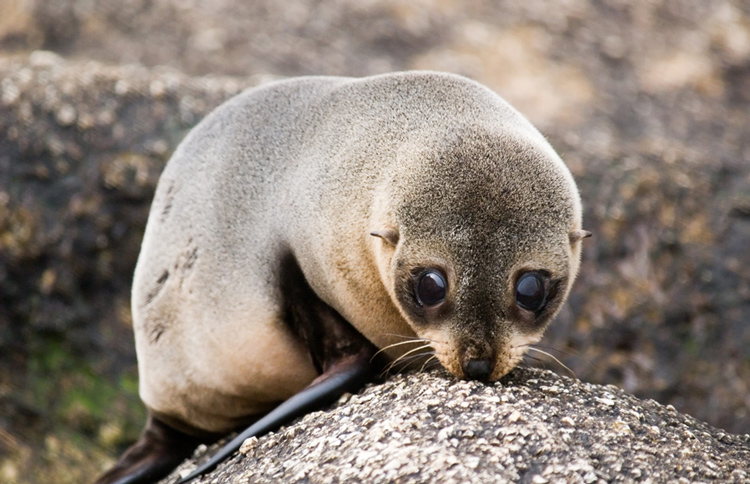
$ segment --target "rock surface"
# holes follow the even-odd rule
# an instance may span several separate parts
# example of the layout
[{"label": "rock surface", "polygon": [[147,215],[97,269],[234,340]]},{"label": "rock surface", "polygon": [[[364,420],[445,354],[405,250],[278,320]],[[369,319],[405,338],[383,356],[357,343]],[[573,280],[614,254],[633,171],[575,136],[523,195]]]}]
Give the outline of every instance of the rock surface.
[{"label": "rock surface", "polygon": [[186,2],[180,1],[1,0],[0,5],[0,482],[83,482],[111,462],[142,425],[129,312],[129,288],[153,189],[164,163],[184,134],[217,104],[245,87],[273,77],[310,74],[364,75],[399,69],[441,69],[468,75],[495,89],[540,127],[571,168],[583,195],[585,227],[596,234],[584,246],[581,277],[542,345],[585,381],[616,385],[642,398],[651,398],[734,433],[750,433],[750,136],[750,5],[732,0],[651,0],[647,2],[564,0],[551,9],[548,0],[470,1],[431,0],[397,1],[326,0]]},{"label": "rock surface", "polygon": [[[750,483],[750,435],[731,435],[652,401],[641,401],[612,386],[602,387],[558,376],[546,370],[517,369],[499,383],[488,385],[476,382],[458,381],[445,372],[399,375],[352,396],[346,396],[331,410],[316,412],[279,431],[257,439],[248,439],[238,454],[195,483],[406,483],[518,483],[703,482]],[[161,483],[170,484],[211,454],[202,447],[193,461],[184,464]]]}]

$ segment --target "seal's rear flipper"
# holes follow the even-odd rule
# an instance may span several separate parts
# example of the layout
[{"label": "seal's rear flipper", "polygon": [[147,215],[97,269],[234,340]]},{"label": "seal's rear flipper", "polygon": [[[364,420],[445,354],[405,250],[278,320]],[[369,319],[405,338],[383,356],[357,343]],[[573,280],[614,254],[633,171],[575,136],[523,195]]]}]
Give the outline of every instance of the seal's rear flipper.
[{"label": "seal's rear flipper", "polygon": [[201,438],[190,435],[177,430],[163,422],[157,416],[150,415],[143,433],[137,442],[128,449],[119,460],[116,465],[97,480],[94,484],[145,484],[155,482],[169,474],[175,467],[192,454],[196,446],[212,439]]},{"label": "seal's rear flipper", "polygon": [[345,357],[331,365],[327,370],[302,391],[287,400],[275,409],[252,425],[225,446],[207,462],[176,483],[183,484],[213,469],[230,455],[237,451],[246,439],[253,436],[259,436],[275,430],[294,419],[312,411],[333,403],[342,395],[347,392],[355,392],[364,386],[371,378],[371,368],[370,361],[373,355],[371,351],[363,351],[359,354]]}]

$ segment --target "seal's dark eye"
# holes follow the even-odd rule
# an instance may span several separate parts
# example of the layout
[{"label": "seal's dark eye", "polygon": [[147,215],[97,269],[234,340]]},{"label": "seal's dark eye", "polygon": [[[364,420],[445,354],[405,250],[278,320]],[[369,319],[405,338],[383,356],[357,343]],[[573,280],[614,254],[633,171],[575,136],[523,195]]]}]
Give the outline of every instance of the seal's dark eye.
[{"label": "seal's dark eye", "polygon": [[540,311],[545,306],[547,294],[543,277],[538,272],[527,272],[520,277],[516,286],[516,302],[522,308],[534,312]]},{"label": "seal's dark eye", "polygon": [[446,288],[447,284],[444,276],[438,270],[430,270],[421,275],[416,286],[416,295],[418,303],[423,306],[434,306],[444,301],[446,297]]}]

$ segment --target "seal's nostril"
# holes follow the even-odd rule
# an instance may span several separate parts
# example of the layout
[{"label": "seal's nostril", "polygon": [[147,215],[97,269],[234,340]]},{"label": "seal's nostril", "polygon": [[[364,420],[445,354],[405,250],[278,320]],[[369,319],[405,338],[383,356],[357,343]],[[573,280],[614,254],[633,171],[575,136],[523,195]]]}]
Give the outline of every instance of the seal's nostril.
[{"label": "seal's nostril", "polygon": [[487,359],[470,359],[463,366],[463,370],[465,378],[486,381],[489,379],[493,369],[493,362]]}]

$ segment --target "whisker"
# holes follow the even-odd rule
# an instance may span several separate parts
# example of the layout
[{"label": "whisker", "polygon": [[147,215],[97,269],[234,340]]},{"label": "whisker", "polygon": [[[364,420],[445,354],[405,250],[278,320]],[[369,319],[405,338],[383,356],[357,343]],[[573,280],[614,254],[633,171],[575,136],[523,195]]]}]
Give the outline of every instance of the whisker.
[{"label": "whisker", "polygon": [[428,355],[434,354],[434,350],[428,350],[420,352],[414,354],[408,355],[405,354],[398,358],[398,361],[409,360],[411,360]]},{"label": "whisker", "polygon": [[402,355],[396,360],[401,359],[417,351],[422,350],[427,348],[431,348],[431,344],[425,344],[425,345],[415,348],[412,349],[408,351]]},{"label": "whisker", "polygon": [[534,347],[530,345],[528,347],[529,350],[532,350],[545,355],[552,359],[564,368],[569,371],[572,376],[577,379],[578,379],[577,375],[570,368],[565,365],[557,358],[553,355],[547,352]]},{"label": "whisker", "polygon": [[399,364],[403,364],[397,371],[401,371],[411,362],[418,359],[423,358],[431,353],[426,351],[426,352],[419,353],[401,358],[398,359],[396,363]]},{"label": "whisker", "polygon": [[389,336],[393,336],[405,339],[412,340],[419,340],[424,339],[417,336],[401,335],[402,334],[392,333],[381,333],[384,335]]},{"label": "whisker", "polygon": [[[407,358],[412,354],[418,351],[421,351],[431,347],[430,345],[423,345],[423,346],[415,348],[401,355],[388,366],[387,370],[389,371],[397,364]],[[416,357],[421,355],[420,352]],[[424,353],[427,354],[427,352]]]},{"label": "whisker", "polygon": [[425,361],[419,371],[420,373],[424,371],[426,366],[432,361],[438,359],[436,354],[433,353],[433,355]]},{"label": "whisker", "polygon": [[538,368],[549,369],[549,362],[537,357],[530,356],[529,354],[525,353],[520,363],[522,363],[524,367],[530,369],[534,368]]},{"label": "whisker", "polygon": [[[589,366],[593,370],[595,369],[594,365],[586,358],[579,352],[574,350],[566,350],[547,345],[534,344],[534,347],[558,352],[565,355],[578,358]],[[519,346],[524,346],[523,344]]]},{"label": "whisker", "polygon": [[430,344],[425,344],[425,345],[412,349],[400,356],[389,365],[388,365],[384,371],[384,373],[388,373],[397,363],[415,352],[423,350],[428,348],[432,348]]},{"label": "whisker", "polygon": [[420,340],[434,342],[444,344],[444,341],[439,340],[435,340],[427,338],[423,338],[416,336],[411,336],[403,335],[395,333],[381,333],[382,335],[399,337],[400,338],[411,340]]},{"label": "whisker", "polygon": [[375,357],[382,352],[386,350],[394,347],[403,345],[407,344],[424,343],[430,343],[429,340],[421,339],[416,340],[404,341],[391,344],[384,347],[379,350],[371,357],[371,363]]},{"label": "whisker", "polygon": [[522,360],[525,364],[527,368],[536,368],[541,367],[545,369],[549,368],[548,362],[540,358],[532,356],[526,353],[525,353]]}]

